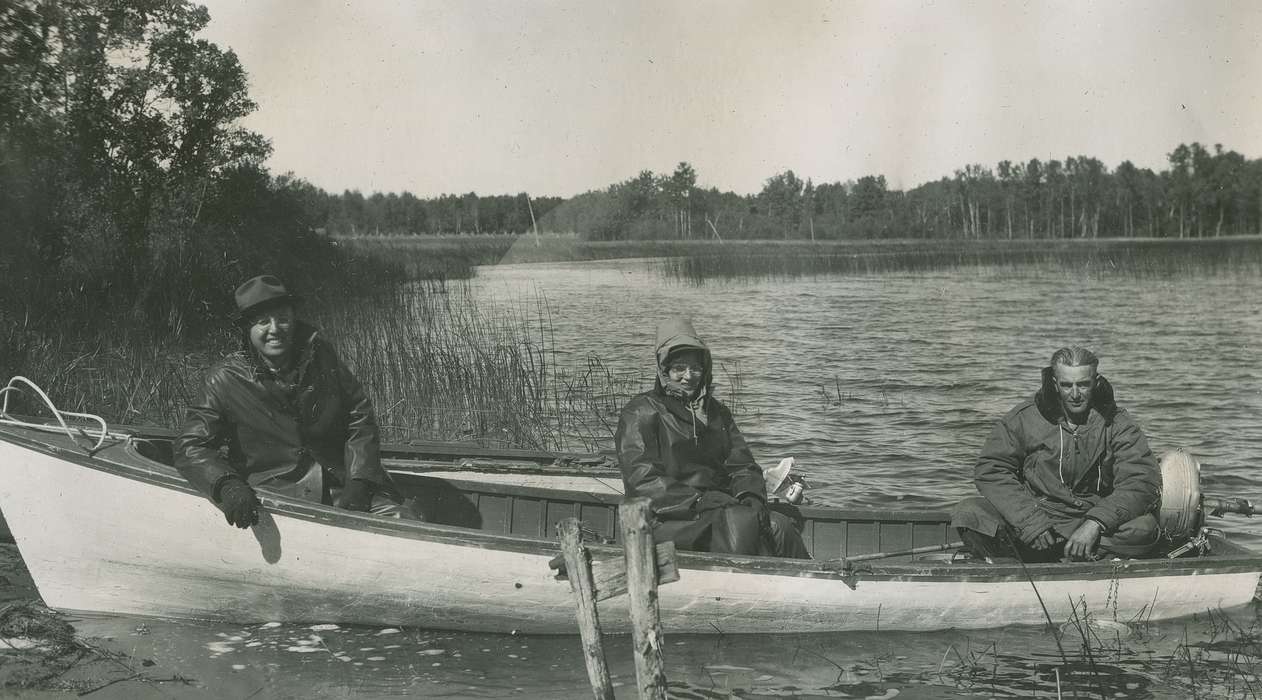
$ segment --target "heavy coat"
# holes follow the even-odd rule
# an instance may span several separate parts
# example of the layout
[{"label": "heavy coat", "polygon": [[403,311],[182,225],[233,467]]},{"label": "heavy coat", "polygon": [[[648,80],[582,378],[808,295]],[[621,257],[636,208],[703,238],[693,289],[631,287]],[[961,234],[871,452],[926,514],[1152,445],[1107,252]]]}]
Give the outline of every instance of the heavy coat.
[{"label": "heavy coat", "polygon": [[694,422],[695,417],[682,401],[656,388],[632,399],[623,410],[615,437],[627,495],[649,497],[655,513],[660,520],[691,519],[696,515],[702,495],[707,491],[716,490],[738,499],[750,493],[766,499],[765,486],[761,469],[752,456],[728,409],[716,399],[710,398],[704,402],[705,422]]},{"label": "heavy coat", "polygon": [[683,350],[700,350],[705,364],[699,394],[691,401],[667,392],[660,372],[654,388],[633,398],[623,409],[615,436],[620,466],[627,495],[649,497],[659,525],[656,534],[661,539],[671,539],[682,548],[707,548],[712,529],[726,507],[737,505],[740,498],[750,494],[766,501],[764,478],[728,408],[709,393],[713,365],[708,348],[686,321],[664,323],[659,329],[655,355],[660,368],[671,353]]},{"label": "heavy coat", "polygon": [[[1142,431],[1126,411],[1116,405],[1111,384],[1099,376],[1086,424],[1072,431],[1061,411],[1050,366],[1043,370],[1043,386],[1032,399],[1013,408],[996,424],[975,465],[975,483],[982,496],[993,505],[1027,545],[1049,528],[1068,538],[1086,517],[1100,522],[1105,536],[1115,533],[1120,526],[1149,512],[1157,503],[1161,487],[1160,470]],[[960,523],[993,536],[994,528]]]},{"label": "heavy coat", "polygon": [[214,500],[216,488],[226,477],[241,476],[251,485],[303,499],[328,502],[330,488],[339,488],[355,478],[370,481],[377,492],[391,493],[394,489],[380,463],[378,430],[372,406],[358,380],[313,328],[300,322],[295,329],[297,361],[292,385],[272,374],[250,350],[227,357],[207,372],[200,397],[190,406],[182,432],[175,442],[175,466],[190,482]]}]

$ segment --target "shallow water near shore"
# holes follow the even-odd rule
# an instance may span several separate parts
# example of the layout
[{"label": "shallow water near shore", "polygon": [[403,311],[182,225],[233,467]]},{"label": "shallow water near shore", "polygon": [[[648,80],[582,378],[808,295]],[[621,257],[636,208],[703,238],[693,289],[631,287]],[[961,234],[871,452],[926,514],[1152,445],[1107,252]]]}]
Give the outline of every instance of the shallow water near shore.
[{"label": "shallow water near shore", "polygon": [[[923,633],[879,632],[818,635],[666,635],[666,660],[673,698],[743,697],[1056,697],[1058,677],[1063,697],[1191,698],[1248,696],[1259,687],[1257,639],[1241,643],[1239,633],[1226,631],[1229,624],[1245,630],[1257,624],[1252,609],[1225,616],[1216,614],[1176,622],[1096,627],[1084,654],[1083,637],[1068,629],[1063,642],[1070,664],[1064,664],[1052,633],[1031,628]],[[192,685],[163,688],[174,697],[210,688],[220,697],[384,697],[405,696],[465,698],[535,697],[590,698],[576,637],[527,637],[329,625],[230,625],[80,616],[73,621],[80,634],[98,639],[102,645],[153,662],[155,669],[175,668]],[[636,697],[630,640],[624,637],[606,637],[606,651],[619,698]],[[131,697],[121,683],[116,697]]]},{"label": "shallow water near shore", "polygon": [[[1256,351],[1262,347],[1262,277],[1248,269],[1166,279],[1113,276],[1098,268],[984,266],[929,271],[690,282],[669,278],[654,260],[486,266],[466,285],[478,302],[529,309],[541,297],[559,365],[579,368],[593,356],[618,376],[651,378],[655,323],[669,314],[690,315],[714,351],[719,397],[736,399],[738,421],[761,462],[795,455],[816,503],[851,507],[944,508],[972,492],[971,464],[995,419],[1036,390],[1040,369],[1058,346],[1076,342],[1095,349],[1122,405],[1138,419],[1156,453],[1183,446],[1202,460],[1205,492],[1262,500],[1262,367]],[[1064,660],[1053,633],[1035,628],[923,633],[885,632],[820,635],[685,635],[666,630],[666,669],[675,697],[1058,697],[1117,697],[1138,698],[1253,697],[1262,689],[1257,609],[1250,608],[1171,622],[1114,621],[1102,610],[1085,634],[1064,619]],[[153,662],[153,678],[178,674],[192,682],[154,684],[138,679],[115,683],[89,697],[590,697],[577,639],[315,625],[231,625],[78,615],[73,621],[78,632],[115,651]],[[620,698],[635,697],[632,652],[627,637],[610,637],[606,649]],[[1262,547],[1262,520],[1233,519],[1216,522],[1237,542]],[[426,571],[397,573],[420,580]]]}]

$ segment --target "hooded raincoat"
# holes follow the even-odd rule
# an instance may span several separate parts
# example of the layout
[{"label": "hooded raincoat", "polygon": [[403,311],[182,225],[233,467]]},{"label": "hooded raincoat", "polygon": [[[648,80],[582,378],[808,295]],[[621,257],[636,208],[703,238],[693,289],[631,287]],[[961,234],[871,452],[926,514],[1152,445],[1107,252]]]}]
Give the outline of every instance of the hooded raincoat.
[{"label": "hooded raincoat", "polygon": [[[780,513],[771,513],[774,546],[760,545],[757,530],[750,537],[740,533],[743,512],[753,510],[740,505],[740,498],[752,495],[766,502],[767,495],[761,468],[754,459],[728,408],[710,394],[713,365],[710,350],[686,319],[673,319],[659,325],[655,350],[658,372],[654,388],[633,398],[622,411],[615,440],[627,495],[649,497],[656,518],[655,535],[659,540],[672,540],[682,549],[773,554],[802,557],[809,556],[790,519]],[[668,391],[665,365],[672,354],[689,350],[701,351],[704,371],[698,393],[690,399]]]},{"label": "hooded raincoat", "polygon": [[[378,430],[372,406],[359,382],[312,326],[299,322],[295,329],[297,361],[291,383],[267,370],[251,349],[230,355],[207,372],[200,397],[190,406],[182,432],[175,442],[175,466],[191,483],[217,503],[217,490],[226,478],[241,477],[251,485],[305,500],[330,502],[331,494],[356,478],[371,482],[374,492],[397,501],[399,497],[380,462]],[[374,500],[373,512],[384,512]]]},{"label": "hooded raincoat", "polygon": [[[993,536],[1006,522],[1026,545],[1049,529],[1067,539],[1088,517],[1102,525],[1101,546],[1108,549],[1110,544],[1135,545],[1142,549],[1156,543],[1156,519],[1150,514],[1159,500],[1161,481],[1158,464],[1140,428],[1125,410],[1116,405],[1111,384],[1102,376],[1098,377],[1086,423],[1078,427],[1068,423],[1060,407],[1051,366],[1042,371],[1042,386],[1032,399],[1016,406],[996,424],[975,465],[975,483],[986,504],[963,502],[953,516],[953,525]],[[1125,539],[1130,542],[1109,542],[1110,538]]]}]

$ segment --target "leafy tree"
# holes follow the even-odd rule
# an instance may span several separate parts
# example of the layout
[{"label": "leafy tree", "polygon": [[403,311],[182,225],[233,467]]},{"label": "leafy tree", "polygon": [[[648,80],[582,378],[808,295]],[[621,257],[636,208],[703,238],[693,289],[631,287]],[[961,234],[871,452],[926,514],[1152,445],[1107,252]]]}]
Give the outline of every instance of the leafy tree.
[{"label": "leafy tree", "polygon": [[145,290],[155,277],[154,270],[178,264],[189,231],[204,214],[214,178],[235,167],[260,163],[269,152],[265,139],[240,127],[238,121],[256,107],[246,92],[246,76],[235,55],[195,36],[210,20],[205,8],[180,0],[144,0],[117,2],[11,0],[0,7],[0,60],[6,67],[0,82],[0,159],[9,166],[0,172],[0,189],[21,192],[23,197],[0,200],[0,217],[20,223],[11,231],[17,247],[36,257],[37,269],[64,289]]},{"label": "leafy tree", "polygon": [[1021,196],[1025,219],[1025,228],[1029,238],[1036,238],[1036,231],[1043,231],[1043,235],[1047,235],[1045,228],[1041,228],[1043,220],[1042,214],[1043,208],[1041,192],[1045,184],[1044,166],[1039,159],[1035,158],[1026,163],[1021,181]]},{"label": "leafy tree", "polygon": [[768,179],[758,197],[759,206],[778,227],[786,239],[796,232],[800,226],[802,210],[800,201],[804,188],[804,183],[790,169]]},{"label": "leafy tree", "polygon": [[667,200],[672,211],[676,238],[691,238],[691,211],[690,204],[692,195],[696,185],[697,175],[695,169],[686,162],[680,162],[670,177],[665,179],[661,184],[661,189]]}]

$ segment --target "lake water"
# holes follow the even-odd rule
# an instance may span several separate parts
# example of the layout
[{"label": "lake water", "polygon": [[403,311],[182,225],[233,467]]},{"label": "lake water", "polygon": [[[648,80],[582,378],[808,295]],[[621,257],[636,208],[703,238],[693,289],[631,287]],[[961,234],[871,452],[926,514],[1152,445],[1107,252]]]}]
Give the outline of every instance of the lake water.
[{"label": "lake water", "polygon": [[[1183,445],[1203,461],[1205,492],[1262,499],[1262,371],[1257,352],[1262,346],[1262,278],[1250,272],[1146,280],[1074,269],[969,268],[950,271],[689,283],[664,275],[653,260],[483,267],[468,291],[482,301],[534,309],[544,298],[561,367],[581,367],[594,355],[615,375],[651,377],[655,325],[668,315],[689,315],[715,353],[720,396],[737,396],[739,423],[762,462],[793,454],[809,479],[815,502],[844,506],[943,507],[972,492],[972,463],[994,420],[1036,390],[1040,370],[1056,347],[1074,342],[1095,349],[1120,401],[1140,422],[1158,453]],[[1062,668],[1053,635],[1026,628],[964,632],[698,637],[666,633],[666,661],[675,697],[844,697],[921,698],[1058,696],[1112,698],[1256,697],[1259,681],[1258,611],[1244,610],[1131,628],[1092,643],[1089,663],[1080,637],[1066,637],[1066,652],[1083,662],[1074,674]],[[78,620],[79,633],[105,638],[109,646],[197,680],[195,685],[118,683],[93,696],[324,697],[590,697],[577,638],[539,638],[351,627],[313,631],[310,625],[210,625],[104,617]],[[606,651],[623,699],[636,696],[629,640],[610,639]],[[1233,539],[1262,545],[1262,528],[1252,520],[1222,521]]]},{"label": "lake water", "polygon": [[[669,315],[689,315],[714,354],[719,397],[730,395],[733,376],[740,375],[738,422],[761,462],[793,455],[810,480],[814,500],[836,506],[947,507],[972,491],[972,464],[994,421],[1038,388],[1040,370],[1059,346],[1076,343],[1094,349],[1120,403],[1138,420],[1157,454],[1182,445],[1202,461],[1205,492],[1262,499],[1262,275],[1225,273],[1172,280],[1113,276],[1064,268],[976,267],[946,271],[682,284],[663,275],[654,261],[626,260],[484,267],[473,282],[475,295],[505,305],[545,297],[561,365],[583,365],[587,356],[596,356],[615,373],[652,378],[656,323]],[[1230,523],[1246,542],[1262,541],[1262,528],[1240,519]]]}]

